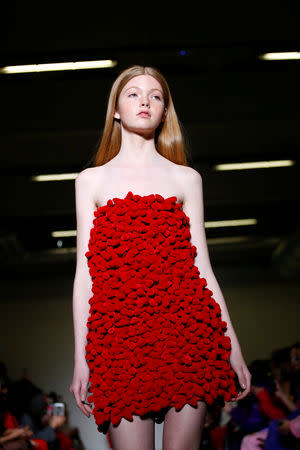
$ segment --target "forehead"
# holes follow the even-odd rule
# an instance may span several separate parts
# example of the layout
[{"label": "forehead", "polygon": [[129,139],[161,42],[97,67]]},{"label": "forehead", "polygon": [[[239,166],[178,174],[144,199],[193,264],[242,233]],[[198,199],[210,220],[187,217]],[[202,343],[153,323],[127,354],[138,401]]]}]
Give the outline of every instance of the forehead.
[{"label": "forehead", "polygon": [[122,90],[126,90],[132,87],[136,87],[142,89],[148,90],[157,89],[161,91],[162,91],[162,87],[160,83],[153,77],[150,75],[139,75],[134,77],[130,80],[127,83]]}]

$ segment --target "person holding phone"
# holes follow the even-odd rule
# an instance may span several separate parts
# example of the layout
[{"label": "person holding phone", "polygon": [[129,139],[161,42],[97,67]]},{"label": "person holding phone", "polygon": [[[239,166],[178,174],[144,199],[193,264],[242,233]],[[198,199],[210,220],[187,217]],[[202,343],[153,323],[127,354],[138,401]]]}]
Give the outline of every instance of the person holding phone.
[{"label": "person holding phone", "polygon": [[21,425],[28,425],[33,432],[33,438],[45,440],[49,444],[56,442],[57,438],[56,433],[59,429],[66,421],[66,416],[64,415],[47,414],[47,406],[46,395],[42,392],[34,395],[29,404],[28,412],[24,412],[20,420]]}]

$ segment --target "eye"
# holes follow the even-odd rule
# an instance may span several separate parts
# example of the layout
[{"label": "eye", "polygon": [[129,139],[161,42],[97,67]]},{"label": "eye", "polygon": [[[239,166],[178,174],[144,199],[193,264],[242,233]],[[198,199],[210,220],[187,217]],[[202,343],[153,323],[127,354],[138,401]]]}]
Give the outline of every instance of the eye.
[{"label": "eye", "polygon": [[131,93],[127,96],[129,97],[133,97],[138,95],[135,93]]},{"label": "eye", "polygon": [[157,94],[154,94],[153,97],[155,100],[159,100],[160,101],[161,100],[161,96]]}]

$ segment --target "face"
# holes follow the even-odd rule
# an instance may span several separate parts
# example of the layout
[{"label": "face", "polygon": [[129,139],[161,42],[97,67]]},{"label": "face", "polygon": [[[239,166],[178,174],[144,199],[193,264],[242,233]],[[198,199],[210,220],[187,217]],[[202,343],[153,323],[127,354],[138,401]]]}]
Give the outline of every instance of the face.
[{"label": "face", "polygon": [[153,77],[149,75],[141,75],[133,78],[125,85],[120,94],[117,107],[114,116],[115,118],[120,119],[122,126],[129,131],[136,132],[143,134],[153,134],[159,125],[165,118],[166,110],[163,98],[163,91],[159,82]]},{"label": "face", "polygon": [[300,369],[300,348],[293,347],[291,350],[290,354],[291,358],[291,365],[293,370],[295,371],[299,371]]}]

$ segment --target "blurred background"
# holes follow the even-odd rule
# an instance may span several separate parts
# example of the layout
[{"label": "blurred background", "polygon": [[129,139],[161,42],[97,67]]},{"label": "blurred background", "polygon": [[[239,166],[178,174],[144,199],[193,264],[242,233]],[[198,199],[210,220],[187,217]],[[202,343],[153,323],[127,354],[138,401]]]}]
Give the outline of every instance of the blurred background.
[{"label": "blurred background", "polygon": [[[299,339],[300,249],[299,207],[300,93],[299,85],[300,61],[299,5],[288,1],[274,4],[244,5],[239,9],[222,5],[202,6],[197,11],[191,4],[105,5],[97,2],[36,4],[11,1],[2,5],[0,62],[1,128],[0,177],[1,201],[0,217],[1,339],[0,360],[4,361],[11,378],[18,379],[24,375],[47,391],[58,391],[68,406],[70,423],[79,428],[85,450],[110,448],[107,438],[98,434],[93,421],[80,414],[68,389],[72,379],[73,361],[72,288],[75,271],[76,233],[74,179],[77,173],[90,166],[101,137],[110,87],[119,72],[133,64],[151,65],[162,71],[169,83],[176,109],[187,139],[190,163],[203,177],[206,232],[212,266],[223,293],[247,364],[258,358],[268,358],[275,349],[291,345]],[[7,68],[11,66],[100,60],[111,61],[111,67],[93,69],[11,73]],[[157,425],[157,449],[161,435],[161,426]]]}]

